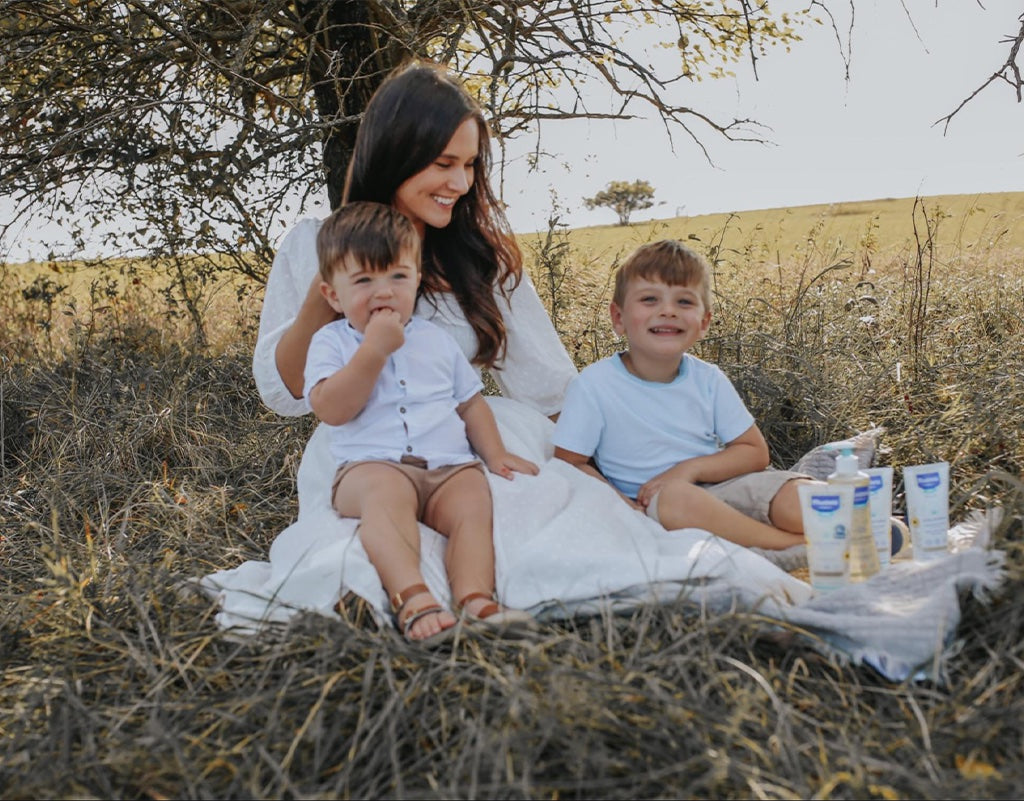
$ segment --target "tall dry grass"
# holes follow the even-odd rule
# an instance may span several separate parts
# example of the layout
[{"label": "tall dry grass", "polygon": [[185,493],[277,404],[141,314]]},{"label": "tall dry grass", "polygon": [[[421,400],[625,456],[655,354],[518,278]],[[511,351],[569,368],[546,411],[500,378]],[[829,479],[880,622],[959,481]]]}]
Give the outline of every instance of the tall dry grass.
[{"label": "tall dry grass", "polygon": [[[294,473],[312,422],[279,418],[262,408],[248,367],[259,292],[226,294],[209,321],[212,345],[196,349],[184,319],[132,283],[68,310],[65,296],[4,295],[0,509],[0,797],[623,797],[1004,797],[1017,794],[1024,778],[1024,636],[1021,537],[1024,400],[1024,275],[1019,252],[951,253],[929,246],[927,219],[920,219],[920,235],[884,263],[865,268],[859,255],[815,244],[771,262],[701,241],[716,266],[716,319],[699,355],[718,361],[738,383],[782,464],[812,445],[876,424],[886,426],[884,460],[897,466],[941,457],[952,462],[954,514],[998,504],[1008,512],[995,544],[1008,552],[1008,584],[986,605],[967,597],[946,684],[892,684],[818,653],[806,636],[741,612],[707,617],[682,604],[643,609],[628,617],[587,619],[545,628],[537,641],[462,640],[449,652],[429,653],[373,627],[355,603],[344,621],[307,616],[257,642],[238,642],[216,628],[210,603],[181,589],[181,581],[265,555],[274,536],[295,516]],[[533,255],[531,269],[570,353],[582,365],[619,347],[604,314],[613,254],[588,252],[557,228]]]}]

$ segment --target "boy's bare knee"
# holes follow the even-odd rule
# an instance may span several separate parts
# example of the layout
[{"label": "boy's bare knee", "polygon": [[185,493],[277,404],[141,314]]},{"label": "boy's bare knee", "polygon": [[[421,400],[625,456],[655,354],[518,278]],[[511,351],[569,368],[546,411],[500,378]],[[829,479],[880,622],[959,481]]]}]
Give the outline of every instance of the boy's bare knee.
[{"label": "boy's bare knee", "polygon": [[485,476],[477,469],[467,468],[458,472],[438,488],[428,500],[425,507],[423,518],[425,524],[446,535],[453,529],[466,523],[481,530],[482,534],[490,536],[492,513],[492,503],[489,485]]},{"label": "boy's bare knee", "polygon": [[711,497],[704,489],[692,484],[684,482],[663,487],[658,496],[658,514],[661,524],[668,530],[691,527],[700,527],[706,508],[706,500]]},{"label": "boy's bare knee", "polygon": [[802,484],[809,485],[820,485],[824,483],[813,479],[794,479],[785,483],[771,500],[768,512],[769,519],[772,525],[784,531],[799,533],[803,533],[803,525],[802,514],[797,487]]},{"label": "boy's bare knee", "polygon": [[418,503],[416,490],[411,481],[399,471],[385,464],[372,463],[354,467],[339,483],[332,503],[340,515],[346,517],[365,517],[376,512],[400,512],[410,508],[414,517]]}]

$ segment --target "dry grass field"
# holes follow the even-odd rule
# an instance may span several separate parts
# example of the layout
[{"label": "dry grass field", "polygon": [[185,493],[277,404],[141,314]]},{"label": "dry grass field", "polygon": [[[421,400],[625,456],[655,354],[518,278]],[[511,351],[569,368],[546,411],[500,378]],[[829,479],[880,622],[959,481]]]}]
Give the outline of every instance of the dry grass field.
[{"label": "dry grass field", "polygon": [[[999,505],[1007,513],[994,543],[1007,554],[1007,582],[987,603],[968,597],[943,681],[895,684],[823,654],[799,631],[780,631],[750,612],[706,615],[682,603],[546,627],[537,641],[463,640],[449,652],[428,653],[372,626],[356,607],[350,620],[305,617],[259,641],[239,641],[218,630],[208,601],[179,590],[182,581],[250,559],[264,559],[272,539],[295,516],[294,475],[312,421],[279,418],[261,406],[248,369],[262,290],[255,283],[224,279],[192,285],[189,310],[165,277],[143,264],[0,265],[6,290],[0,301],[0,798],[655,797],[746,798],[999,798],[1018,795],[1024,783],[1024,563],[1021,517],[1024,512],[1024,194],[863,203],[523,235],[529,268],[570,353],[581,366],[617,348],[605,311],[610,270],[636,243],[666,236],[686,238],[715,263],[716,318],[698,354],[720,364],[737,383],[782,465],[815,444],[884,425],[882,463],[900,465],[942,459],[952,463],[952,517]],[[203,320],[205,345],[195,338],[196,309]]]},{"label": "dry grass field", "polygon": [[[914,229],[923,227],[922,216],[914,214],[915,199],[886,199],[674,218],[633,224],[626,229],[619,226],[604,226],[576,229],[571,236],[575,245],[595,253],[616,253],[622,246],[652,238],[673,237],[683,239],[696,238],[697,245],[744,257],[750,267],[775,263],[812,248],[822,251],[836,250],[853,255],[862,267],[864,260],[888,264],[914,240]],[[920,206],[936,229],[935,241],[951,257],[1024,251],[1024,192],[974,195],[934,196],[920,199]]]}]

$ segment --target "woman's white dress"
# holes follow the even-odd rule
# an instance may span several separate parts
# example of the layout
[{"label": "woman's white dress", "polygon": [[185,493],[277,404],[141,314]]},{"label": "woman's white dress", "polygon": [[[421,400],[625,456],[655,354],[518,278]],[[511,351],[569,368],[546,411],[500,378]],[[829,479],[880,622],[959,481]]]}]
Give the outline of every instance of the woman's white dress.
[{"label": "woman's white dress", "polygon": [[[492,371],[503,397],[488,398],[508,449],[542,466],[539,476],[518,475],[511,481],[492,475],[497,592],[504,603],[554,617],[607,603],[628,604],[686,593],[696,600],[720,605],[738,602],[742,607],[796,603],[809,597],[810,588],[755,553],[693,529],[667,532],[641,513],[629,508],[607,485],[552,457],[550,415],[559,411],[566,386],[576,373],[531,283],[525,277],[508,302],[498,297],[508,336],[507,354],[499,370]],[[384,618],[388,598],[355,533],[355,520],[339,518],[330,505],[330,486],[335,468],[328,451],[326,427],[319,425],[308,442],[297,475],[299,518],[273,541],[268,562],[250,562],[206,576],[200,584],[220,601],[219,624],[236,629],[256,630],[266,621],[284,621],[303,609],[333,616],[337,600],[350,590],[366,599]],[[320,221],[306,218],[288,233],[278,251],[268,280],[253,364],[255,382],[266,405],[281,415],[309,414],[307,402],[293,397],[282,382],[275,364],[275,347],[297,313],[317,270],[315,239]],[[471,357],[477,347],[474,335],[453,297],[441,296],[436,307],[421,299],[416,313],[446,329]],[[421,525],[423,574],[434,595],[445,604],[451,601],[443,565],[444,537]]]}]

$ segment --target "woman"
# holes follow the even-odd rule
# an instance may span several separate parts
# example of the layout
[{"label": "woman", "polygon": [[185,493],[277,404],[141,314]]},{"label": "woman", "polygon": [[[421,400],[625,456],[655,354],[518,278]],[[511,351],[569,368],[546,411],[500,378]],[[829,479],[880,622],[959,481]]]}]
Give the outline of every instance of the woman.
[{"label": "woman", "polygon": [[[416,63],[392,74],[372,98],[359,130],[344,193],[344,201],[370,200],[392,204],[410,218],[423,239],[423,279],[415,313],[448,330],[477,368],[488,368],[504,397],[489,399],[508,449],[545,466],[538,477],[519,475],[514,482],[491,480],[498,596],[511,607],[540,609],[548,604],[565,610],[576,604],[641,586],[646,595],[660,582],[723,574],[723,563],[750,576],[752,559],[765,579],[752,588],[757,597],[772,589],[792,598],[805,587],[753,554],[708,541],[701,532],[669,539],[656,524],[622,504],[608,487],[551,459],[551,423],[576,372],[523,268],[520,252],[488,181],[491,157],[489,132],[480,109],[456,79],[436,66]],[[202,584],[220,596],[222,625],[254,628],[269,620],[286,620],[300,608],[331,614],[339,598],[351,590],[366,599],[383,618],[388,600],[349,520],[339,519],[331,508],[329,476],[333,474],[323,425],[310,438],[298,471],[299,518],[272,544],[269,563],[253,562],[206,577]],[[269,407],[282,415],[305,415],[309,408],[301,396],[306,352],[313,333],[336,316],[317,288],[315,240],[320,221],[303,220],[284,238],[268,280],[252,370],[261,395]],[[450,605],[443,565],[444,539],[421,526],[423,575],[433,597]]]}]

